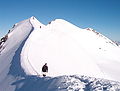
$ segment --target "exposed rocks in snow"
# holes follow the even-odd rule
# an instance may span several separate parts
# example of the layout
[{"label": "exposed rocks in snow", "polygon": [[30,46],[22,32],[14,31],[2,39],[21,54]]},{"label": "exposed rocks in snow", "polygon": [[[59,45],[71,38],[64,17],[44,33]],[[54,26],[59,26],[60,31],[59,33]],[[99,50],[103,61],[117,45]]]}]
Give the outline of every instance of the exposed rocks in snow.
[{"label": "exposed rocks in snow", "polygon": [[115,46],[118,46],[118,43],[110,40],[106,37],[100,33],[91,28],[86,28],[86,30],[91,31],[97,35],[97,36],[102,37],[106,40],[106,43],[109,43]]},{"label": "exposed rocks in snow", "polygon": [[112,41],[118,46],[120,46],[120,42],[118,41]]}]

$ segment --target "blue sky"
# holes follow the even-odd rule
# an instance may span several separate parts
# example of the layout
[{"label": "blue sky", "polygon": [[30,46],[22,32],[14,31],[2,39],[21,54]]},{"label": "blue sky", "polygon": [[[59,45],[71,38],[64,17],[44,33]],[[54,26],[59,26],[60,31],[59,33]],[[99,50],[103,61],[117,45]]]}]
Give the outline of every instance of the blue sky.
[{"label": "blue sky", "polygon": [[85,28],[90,27],[101,33],[109,38],[113,40],[120,41],[120,0],[0,0],[0,37],[7,33],[8,31],[12,26],[14,24],[18,22],[28,18],[32,16],[35,16],[41,23],[46,24],[50,21],[55,19],[58,18],[64,19],[72,23],[81,28]]}]

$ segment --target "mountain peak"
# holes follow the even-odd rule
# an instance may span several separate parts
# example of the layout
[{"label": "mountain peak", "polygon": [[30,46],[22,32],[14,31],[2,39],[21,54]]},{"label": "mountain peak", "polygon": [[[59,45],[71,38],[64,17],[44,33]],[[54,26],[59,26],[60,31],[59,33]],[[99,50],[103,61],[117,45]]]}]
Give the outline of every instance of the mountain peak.
[{"label": "mountain peak", "polygon": [[95,29],[90,28],[86,28],[86,30],[93,31]]},{"label": "mountain peak", "polygon": [[37,18],[35,16],[31,16],[33,17],[29,17],[32,19]]},{"label": "mountain peak", "polygon": [[38,30],[41,28],[45,27],[44,23],[43,25],[40,21],[38,21],[36,17],[32,16],[30,19],[30,21],[34,28]]}]

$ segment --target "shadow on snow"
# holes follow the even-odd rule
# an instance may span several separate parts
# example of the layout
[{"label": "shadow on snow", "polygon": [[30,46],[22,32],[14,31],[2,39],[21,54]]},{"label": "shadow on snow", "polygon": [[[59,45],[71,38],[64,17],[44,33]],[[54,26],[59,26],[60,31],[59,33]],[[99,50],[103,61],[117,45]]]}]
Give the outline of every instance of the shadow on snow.
[{"label": "shadow on snow", "polygon": [[11,84],[13,85],[17,86],[16,87],[15,91],[55,91],[59,89],[55,86],[52,86],[52,89],[50,85],[52,83],[54,79],[55,79],[57,78],[44,77],[30,76],[26,76],[25,78],[17,81]]},{"label": "shadow on snow", "polygon": [[23,47],[26,41],[31,33],[34,29],[33,26],[29,34],[28,35],[20,45],[18,49],[16,51],[14,56],[13,57],[10,68],[8,75],[11,75],[15,77],[19,76],[23,77],[27,75],[25,73],[21,66],[20,59],[20,55]]}]

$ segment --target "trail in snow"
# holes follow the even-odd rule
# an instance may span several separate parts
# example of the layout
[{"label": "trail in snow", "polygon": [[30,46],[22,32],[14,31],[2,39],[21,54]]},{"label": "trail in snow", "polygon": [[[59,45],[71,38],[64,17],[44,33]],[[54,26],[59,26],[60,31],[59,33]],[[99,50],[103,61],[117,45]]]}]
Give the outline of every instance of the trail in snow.
[{"label": "trail in snow", "polygon": [[[27,60],[33,70],[37,75],[38,76],[40,76],[40,73],[38,73],[31,63],[29,57],[27,53],[27,58],[26,62]],[[28,48],[28,54],[29,52],[30,44]]]}]

